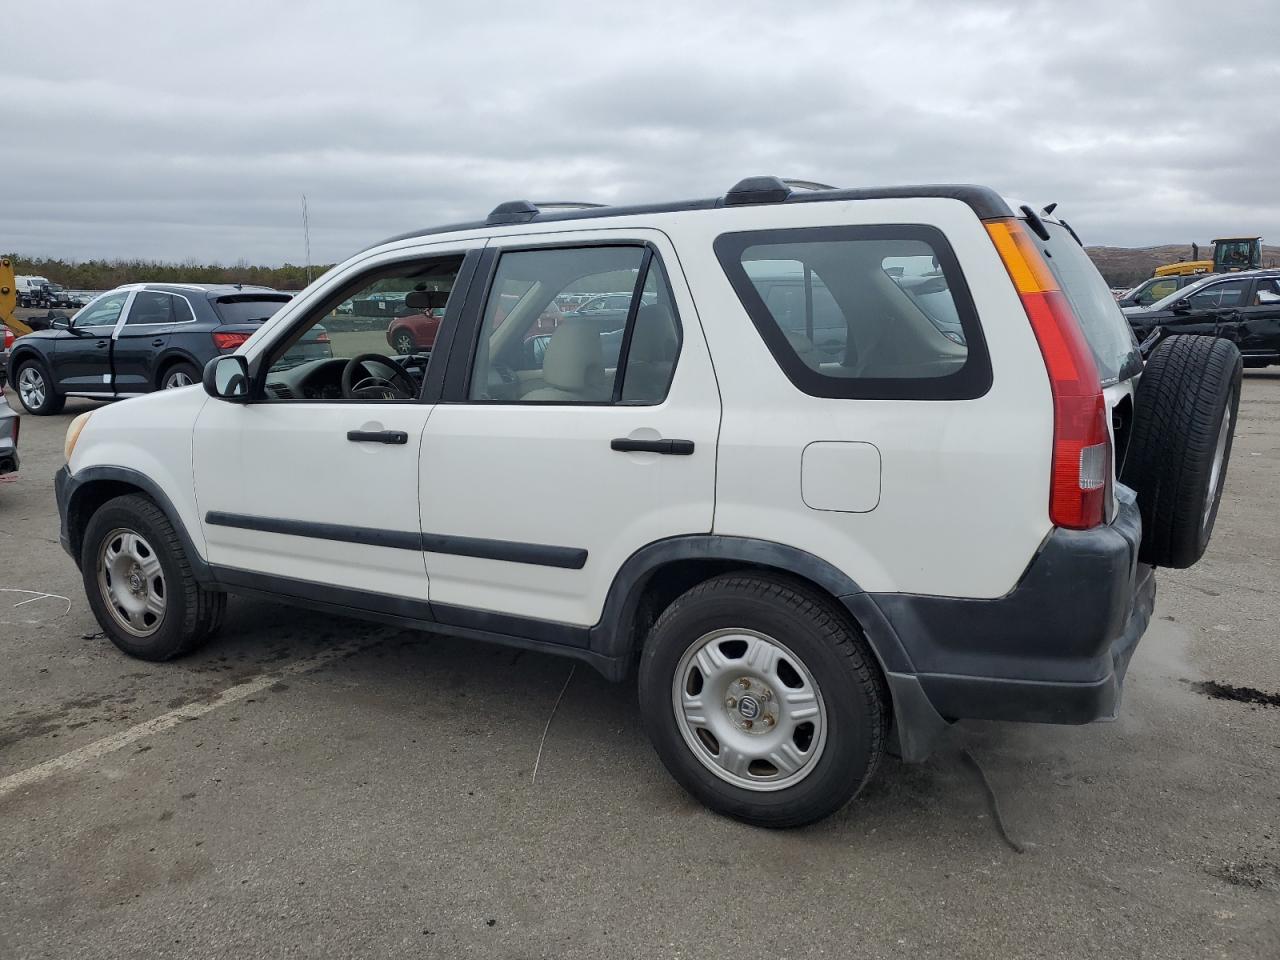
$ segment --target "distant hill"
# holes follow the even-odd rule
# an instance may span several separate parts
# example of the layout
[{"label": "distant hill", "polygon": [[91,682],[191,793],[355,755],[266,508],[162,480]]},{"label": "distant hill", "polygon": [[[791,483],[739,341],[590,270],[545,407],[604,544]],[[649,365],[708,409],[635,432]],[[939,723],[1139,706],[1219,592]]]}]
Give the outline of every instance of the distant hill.
[{"label": "distant hill", "polygon": [[[1151,276],[1158,265],[1191,259],[1191,246],[1184,244],[1136,248],[1110,247],[1099,246],[1086,248],[1087,252],[1110,286],[1114,288],[1128,288]],[[1262,266],[1280,266],[1280,246],[1263,244]],[[1200,243],[1200,255],[1202,259],[1211,259],[1213,248],[1211,242]]]}]

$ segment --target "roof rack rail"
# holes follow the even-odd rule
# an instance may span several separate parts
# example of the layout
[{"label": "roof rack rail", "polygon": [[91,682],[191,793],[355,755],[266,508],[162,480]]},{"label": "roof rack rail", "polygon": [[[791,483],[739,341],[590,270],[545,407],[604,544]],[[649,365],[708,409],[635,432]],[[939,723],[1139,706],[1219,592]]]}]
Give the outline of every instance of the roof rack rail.
[{"label": "roof rack rail", "polygon": [[799,179],[785,179],[774,176],[757,176],[744,179],[735,184],[725,196],[724,203],[728,206],[774,203],[784,202],[790,197],[795,189],[818,191],[833,190],[838,189],[830,185]]},{"label": "roof rack rail", "polygon": [[790,187],[814,191],[831,190],[840,189],[835,186],[815,181],[801,179],[787,178],[782,178],[782,183]]},{"label": "roof rack rail", "polygon": [[534,205],[540,210],[549,208],[566,209],[588,209],[601,208],[607,206],[606,204],[583,201],[533,201]]},{"label": "roof rack rail", "polygon": [[497,225],[530,222],[545,209],[591,209],[603,207],[603,204],[581,201],[545,201],[536,203],[525,200],[503,202],[493,209],[485,221],[486,225]]}]

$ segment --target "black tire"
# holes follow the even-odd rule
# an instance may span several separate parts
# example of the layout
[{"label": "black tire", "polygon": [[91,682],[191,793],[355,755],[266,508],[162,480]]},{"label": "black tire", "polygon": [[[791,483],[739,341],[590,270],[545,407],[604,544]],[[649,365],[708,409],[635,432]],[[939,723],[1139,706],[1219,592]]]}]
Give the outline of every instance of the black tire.
[{"label": "black tire", "polygon": [[[88,522],[83,539],[80,563],[84,587],[91,609],[106,635],[125,653],[147,661],[166,661],[192,652],[209,639],[221,625],[226,607],[226,593],[205,590],[197,583],[179,537],[166,516],[153,501],[143,495],[131,494],[110,500],[96,511]],[[121,625],[99,578],[99,563],[105,540],[121,529],[140,536],[154,553],[163,575],[165,608],[153,633],[145,637],[135,636]]]},{"label": "black tire", "polygon": [[[160,390],[201,383],[201,374],[194,365],[180,361],[165,369],[159,384]],[[173,383],[174,378],[185,377],[188,382],[180,384]]]},{"label": "black tire", "polygon": [[1178,335],[1162,341],[1148,360],[1137,391],[1131,435],[1121,480],[1136,491],[1143,525],[1143,537],[1139,557],[1144,563],[1173,568],[1188,568],[1203,556],[1216,521],[1230,457],[1242,383],[1242,360],[1237,347],[1229,341],[1213,337]]},{"label": "black tire", "polygon": [[[745,572],[720,576],[693,587],[672,603],[657,620],[645,644],[639,670],[639,693],[643,727],[671,775],[702,803],[713,810],[754,825],[782,828],[812,823],[839,810],[855,796],[874,773],[885,748],[889,722],[889,694],[878,666],[861,636],[829,599],[799,583]],[[687,651],[721,628],[747,630],[782,641],[811,675],[825,708],[825,743],[800,781],[771,791],[737,785],[714,772],[686,740],[675,704],[677,672]],[[706,702],[717,710],[726,705],[717,693]]]},{"label": "black tire", "polygon": [[[61,412],[65,405],[66,397],[56,392],[53,379],[44,364],[39,360],[33,357],[24,360],[18,365],[12,386],[24,408],[30,413],[38,416],[55,415]],[[23,389],[24,373],[29,377],[37,377],[43,385],[42,402],[32,403],[27,398],[31,395]]]}]

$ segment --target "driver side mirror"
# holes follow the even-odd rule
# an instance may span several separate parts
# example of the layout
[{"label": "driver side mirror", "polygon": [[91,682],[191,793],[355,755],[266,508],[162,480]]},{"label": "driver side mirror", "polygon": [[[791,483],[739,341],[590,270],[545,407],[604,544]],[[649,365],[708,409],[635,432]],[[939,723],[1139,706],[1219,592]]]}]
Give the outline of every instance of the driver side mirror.
[{"label": "driver side mirror", "polygon": [[247,402],[250,382],[246,357],[239,355],[227,355],[213,358],[206,364],[203,374],[203,386],[209,396],[230,402],[242,403]]},{"label": "driver side mirror", "polygon": [[1172,304],[1170,309],[1174,312],[1179,313],[1186,313],[1191,311],[1191,304],[1189,299],[1184,298],[1176,301]]}]

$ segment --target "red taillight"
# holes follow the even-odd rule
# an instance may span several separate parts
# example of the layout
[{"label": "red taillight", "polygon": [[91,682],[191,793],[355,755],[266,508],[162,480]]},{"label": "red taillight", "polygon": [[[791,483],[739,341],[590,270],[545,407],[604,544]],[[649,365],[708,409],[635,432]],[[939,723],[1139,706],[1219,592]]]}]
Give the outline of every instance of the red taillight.
[{"label": "red taillight", "polygon": [[213,332],[212,336],[215,346],[220,350],[233,350],[237,348],[247,341],[252,334],[247,332]]},{"label": "red taillight", "polygon": [[1104,522],[1112,481],[1112,451],[1105,398],[1091,350],[1068,301],[1020,222],[1014,218],[989,221],[984,224],[1017,290],[1041,350],[1050,382],[1054,408],[1054,433],[1049,514],[1054,525],[1075,529],[1088,529]]},{"label": "red taillight", "polygon": [[327,332],[321,332],[314,338],[315,342],[327,343],[331,342]]},{"label": "red taillight", "polygon": [[8,350],[11,348],[16,338],[14,333],[9,327],[3,327],[3,339],[4,349]]}]

